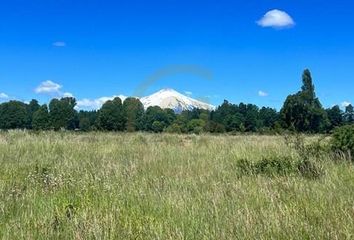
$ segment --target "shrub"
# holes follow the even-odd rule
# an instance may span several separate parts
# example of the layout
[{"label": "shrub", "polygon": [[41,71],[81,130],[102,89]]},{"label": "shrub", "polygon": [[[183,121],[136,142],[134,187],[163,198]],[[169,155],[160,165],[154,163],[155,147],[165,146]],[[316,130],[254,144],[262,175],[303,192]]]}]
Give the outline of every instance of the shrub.
[{"label": "shrub", "polygon": [[154,121],[152,125],[152,128],[153,132],[158,133],[164,132],[163,131],[165,126],[164,122],[158,121]]},{"label": "shrub", "polygon": [[248,161],[250,160],[244,159],[239,159],[241,160],[237,161],[236,165],[241,174],[244,175],[253,174],[254,172],[254,168],[252,162]]},{"label": "shrub", "polygon": [[187,127],[189,132],[196,134],[200,134],[203,130],[205,126],[205,121],[201,119],[192,119],[192,120],[188,122]]},{"label": "shrub", "polygon": [[237,166],[239,170],[242,175],[254,174],[255,175],[278,176],[282,176],[297,172],[296,166],[293,161],[289,158],[285,157],[272,156],[272,157],[263,158],[260,161],[253,163],[251,161],[244,159],[239,160],[237,164]]},{"label": "shrub", "polygon": [[170,133],[176,133],[180,134],[182,133],[182,129],[181,126],[176,123],[173,123],[173,124],[169,126],[166,129],[165,127],[165,132]]},{"label": "shrub", "polygon": [[348,125],[346,126],[340,127],[335,130],[332,136],[331,144],[332,150],[345,154],[349,159],[353,160],[354,148],[354,125]]},{"label": "shrub", "polygon": [[312,159],[319,160],[324,156],[328,155],[329,151],[330,153],[330,148],[325,140],[326,136],[324,135],[320,137],[315,141],[312,141],[308,143],[305,142],[305,136],[300,134],[294,134],[290,135],[284,135],[285,143],[288,147],[294,150],[298,155],[301,160],[305,161],[314,160]]},{"label": "shrub", "polygon": [[312,179],[316,179],[323,175],[323,171],[315,162],[308,160],[303,160],[298,163],[298,170],[301,175],[302,176],[306,178]]},{"label": "shrub", "polygon": [[283,158],[275,157],[276,156],[269,158],[264,158],[260,161],[255,164],[255,171],[259,174],[263,174],[271,176],[278,175],[288,175],[295,172],[294,169],[295,171],[294,165],[290,158]]},{"label": "shrub", "polygon": [[297,174],[305,178],[316,179],[323,175],[322,169],[318,166],[316,162],[308,160],[295,161],[288,157],[283,157],[273,156],[271,157],[263,158],[259,161],[254,163],[246,159],[242,159],[237,162],[237,167],[241,175],[263,175],[271,177],[280,176],[288,176],[292,174],[297,175]]}]

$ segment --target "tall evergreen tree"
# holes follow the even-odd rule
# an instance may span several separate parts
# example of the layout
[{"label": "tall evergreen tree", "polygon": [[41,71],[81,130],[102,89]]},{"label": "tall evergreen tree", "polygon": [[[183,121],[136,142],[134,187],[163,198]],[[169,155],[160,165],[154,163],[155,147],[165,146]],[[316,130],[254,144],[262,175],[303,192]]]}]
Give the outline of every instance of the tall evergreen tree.
[{"label": "tall evergreen tree", "polygon": [[352,105],[353,104],[349,104],[346,108],[345,111],[344,116],[346,123],[350,124],[354,123],[354,109]]},{"label": "tall evergreen tree", "polygon": [[305,70],[302,77],[303,85],[300,91],[296,94],[288,96],[281,110],[281,117],[284,124],[286,128],[294,129],[294,130],[302,132],[318,132],[323,131],[327,128],[329,123],[327,115],[315,93],[315,88],[313,84],[311,75],[309,70]]},{"label": "tall evergreen tree", "polygon": [[312,105],[314,104],[316,100],[315,87],[313,83],[311,74],[309,70],[307,69],[305,69],[302,76],[302,80],[303,84],[301,88],[302,91],[301,92],[303,99],[307,104]]}]

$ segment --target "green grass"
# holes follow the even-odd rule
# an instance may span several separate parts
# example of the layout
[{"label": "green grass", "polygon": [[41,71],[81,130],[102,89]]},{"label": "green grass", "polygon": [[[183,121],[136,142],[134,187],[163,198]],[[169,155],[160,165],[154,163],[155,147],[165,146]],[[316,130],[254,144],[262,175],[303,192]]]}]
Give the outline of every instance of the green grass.
[{"label": "green grass", "polygon": [[[263,164],[264,159],[276,159],[276,164],[283,158],[293,166],[301,162],[297,153],[286,145],[282,136],[203,136],[136,134],[92,133],[85,134],[48,132],[38,134],[15,131],[0,134],[0,239],[7,239],[354,239],[354,166],[350,162],[334,162],[329,155],[313,161],[321,171],[321,176],[314,178],[307,177],[292,167],[284,174],[268,174],[270,164]],[[240,161],[246,161],[256,166],[262,166],[262,171],[246,173],[240,167]]]}]

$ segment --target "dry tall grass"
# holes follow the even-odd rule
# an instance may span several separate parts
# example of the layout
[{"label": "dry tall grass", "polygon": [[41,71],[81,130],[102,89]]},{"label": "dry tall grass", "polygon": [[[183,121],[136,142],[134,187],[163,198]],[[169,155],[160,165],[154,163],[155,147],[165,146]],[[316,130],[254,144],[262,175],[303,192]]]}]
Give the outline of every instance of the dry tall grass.
[{"label": "dry tall grass", "polygon": [[317,163],[323,174],[314,179],[293,172],[283,175],[245,174],[239,169],[240,161],[258,162],[268,158],[298,160],[298,154],[287,146],[282,137],[256,136],[193,136],[134,134],[92,133],[85,134],[48,132],[38,134],[15,131],[0,134],[0,238],[5,239],[275,239],[354,239],[354,166],[349,163],[336,163],[324,155]]}]

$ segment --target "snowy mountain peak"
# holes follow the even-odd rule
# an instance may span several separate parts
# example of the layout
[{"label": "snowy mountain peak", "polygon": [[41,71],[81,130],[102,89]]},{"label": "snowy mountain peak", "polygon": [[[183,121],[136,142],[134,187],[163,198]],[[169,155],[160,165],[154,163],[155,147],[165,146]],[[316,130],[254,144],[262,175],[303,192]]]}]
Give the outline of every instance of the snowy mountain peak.
[{"label": "snowy mountain peak", "polygon": [[159,91],[157,92],[178,92],[174,90],[175,89],[169,88],[164,88]]},{"label": "snowy mountain peak", "polygon": [[214,106],[195,99],[193,99],[178,92],[173,89],[165,88],[149,96],[140,99],[146,109],[151,106],[158,106],[164,109],[167,108],[173,109],[176,112],[181,112],[184,110],[191,110],[195,108],[209,110],[215,109]]}]

